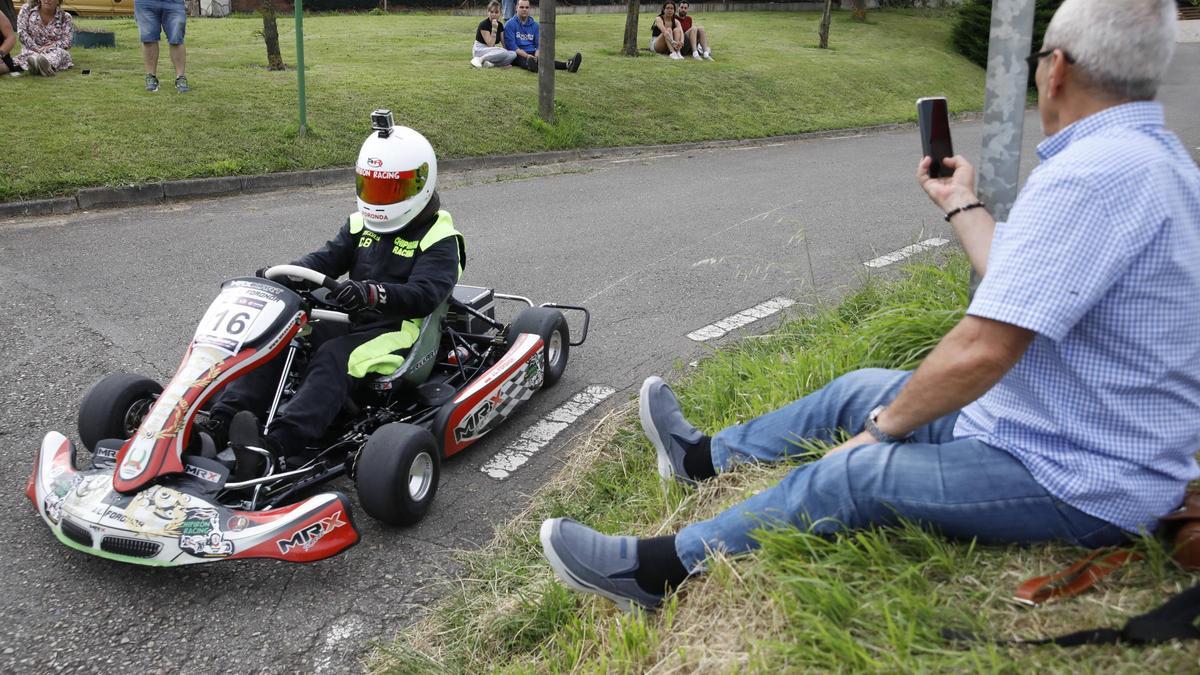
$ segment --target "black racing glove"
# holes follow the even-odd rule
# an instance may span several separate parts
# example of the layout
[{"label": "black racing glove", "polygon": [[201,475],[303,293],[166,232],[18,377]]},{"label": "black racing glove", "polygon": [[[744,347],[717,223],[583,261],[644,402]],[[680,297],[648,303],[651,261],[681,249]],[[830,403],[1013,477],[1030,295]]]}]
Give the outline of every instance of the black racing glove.
[{"label": "black racing glove", "polygon": [[266,278],[266,271],[270,269],[270,267],[263,267],[255,270],[254,276],[260,278]]},{"label": "black racing glove", "polygon": [[382,285],[372,281],[361,281],[349,279],[340,282],[338,286],[333,292],[333,297],[341,307],[350,312],[356,312],[371,309],[375,309],[386,302],[386,290]]}]

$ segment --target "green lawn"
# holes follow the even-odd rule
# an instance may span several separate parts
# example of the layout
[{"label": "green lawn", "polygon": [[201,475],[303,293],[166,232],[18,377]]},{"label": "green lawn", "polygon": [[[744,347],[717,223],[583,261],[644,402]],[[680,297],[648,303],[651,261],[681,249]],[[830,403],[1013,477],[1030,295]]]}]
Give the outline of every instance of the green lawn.
[{"label": "green lawn", "polygon": [[[955,111],[981,109],[985,74],[948,47],[949,18],[880,10],[865,24],[851,21],[847,12],[835,13],[830,50],[815,49],[818,13],[711,13],[698,20],[710,29],[715,62],[676,62],[648,55],[634,59],[618,56],[624,15],[561,15],[558,21],[560,57],[582,50],[586,58],[579,74],[560,73],[556,83],[560,120],[551,128],[536,119],[536,75],[514,69],[477,71],[468,65],[475,18],[443,15],[316,16],[305,19],[305,49],[310,137],[297,139],[296,73],[266,71],[259,18],[189,19],[187,39],[191,95],[176,95],[165,45],[159,62],[163,89],[157,95],[144,92],[137,30],[133,19],[79,20],[78,25],[116,31],[117,49],[74,49],[75,68],[54,78],[0,78],[0,110],[9,144],[8,165],[0,177],[0,201],[64,194],[86,186],[349,165],[353,162],[373,108],[392,107],[399,122],[425,132],[443,158],[556,149],[757,137],[914,120],[914,100],[922,95],[947,94]],[[285,61],[294,66],[294,22],[283,16],[279,22]],[[642,33],[647,33],[651,14],[642,15]]]},{"label": "green lawn", "polygon": [[[404,673],[589,672],[823,672],[1179,673],[1200,671],[1200,654],[1189,642],[1138,648],[1111,646],[1068,649],[981,644],[960,648],[939,638],[943,627],[967,628],[998,639],[1033,638],[1121,624],[1198,581],[1173,566],[1156,539],[1138,543],[1147,560],[1129,565],[1083,596],[1033,610],[1009,600],[1020,580],[1062,569],[1084,553],[1066,546],[990,547],[949,541],[912,527],[877,529],[826,540],[791,528],[760,533],[761,549],[745,558],[710,560],[710,574],[687,581],[660,612],[622,615],[610,601],[566,590],[541,557],[537,528],[544,517],[569,516],[605,532],[649,536],[676,532],[683,524],[707,517],[778,480],[790,467],[740,467],[693,490],[672,484],[664,491],[655,471],[653,449],[640,432],[633,401],[599,425],[575,450],[560,476],[537,494],[527,512],[499,530],[494,542],[482,551],[465,554],[462,578],[447,583],[447,598],[374,657],[373,670]],[[872,281],[837,307],[787,322],[767,336],[746,339],[705,359],[674,385],[687,416],[709,433],[781,406],[860,366],[912,368],[960,317],[966,304],[967,262],[957,253],[944,266],[913,264],[902,280]]]}]

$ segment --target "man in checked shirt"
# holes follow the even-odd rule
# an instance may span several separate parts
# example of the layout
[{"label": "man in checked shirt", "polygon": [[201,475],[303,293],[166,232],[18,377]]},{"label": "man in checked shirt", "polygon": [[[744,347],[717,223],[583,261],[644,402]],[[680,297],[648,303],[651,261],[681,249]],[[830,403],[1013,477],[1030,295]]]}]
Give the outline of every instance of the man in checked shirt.
[{"label": "man in checked shirt", "polygon": [[689,575],[700,571],[710,552],[742,553],[757,546],[750,532],[764,526],[797,526],[820,534],[914,520],[952,537],[994,542],[1064,541],[1089,548],[1115,544],[1156,526],[1156,520],[1181,504],[1187,482],[1200,476],[1195,457],[1200,435],[1200,170],[1164,123],[1162,106],[1152,100],[1173,53],[1176,23],[1174,0],[1065,0],[1031,59],[1045,139],[1037,148],[1041,163],[1020,192],[1007,222],[996,223],[974,194],[974,168],[960,155],[944,161],[952,176],[933,180],[926,157],[918,167],[917,180],[952,224],[982,282],[963,319],[946,335],[915,372],[872,369],[853,372],[779,410],[708,436],[687,422],[668,385],[654,376],[641,389],[641,422],[657,453],[661,476],[691,484],[746,463],[778,461],[800,452],[800,439],[835,440],[838,428],[855,435],[819,460],[794,469],[777,485],[669,537],[641,538],[604,535],[566,518],[546,520],[541,531],[544,555],[567,586],[607,597],[620,605],[653,608]]}]

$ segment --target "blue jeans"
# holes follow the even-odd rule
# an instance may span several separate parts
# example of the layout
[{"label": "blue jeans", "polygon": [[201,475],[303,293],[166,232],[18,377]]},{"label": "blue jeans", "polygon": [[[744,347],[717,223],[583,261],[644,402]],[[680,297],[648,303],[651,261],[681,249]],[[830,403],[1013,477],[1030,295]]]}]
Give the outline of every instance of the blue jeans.
[{"label": "blue jeans", "polygon": [[[1071,507],[1042,488],[1019,461],[1006,452],[971,438],[953,438],[956,411],[923,427],[908,442],[866,445],[825,457],[792,470],[781,482],[710,519],[684,527],[676,537],[676,553],[689,572],[700,571],[710,551],[745,552],[758,546],[749,533],[763,527],[793,526],[824,535],[844,530],[896,524],[901,518],[927,525],[949,537],[995,543],[1062,541],[1090,548],[1125,542],[1127,536],[1116,526]],[[776,411],[717,433],[710,444],[714,467],[720,472],[737,463],[776,462],[803,452],[797,443],[805,438],[833,442],[838,429],[860,433],[869,410],[892,401],[912,373],[867,368],[846,374],[814,393]]]},{"label": "blue jeans", "polygon": [[141,43],[159,42],[161,33],[165,32],[169,45],[182,45],[185,39],[186,21],[186,10],[184,0],[134,0],[135,20],[139,30]]},{"label": "blue jeans", "polygon": [[515,4],[516,0],[502,0],[502,22],[506,22],[515,15]]}]

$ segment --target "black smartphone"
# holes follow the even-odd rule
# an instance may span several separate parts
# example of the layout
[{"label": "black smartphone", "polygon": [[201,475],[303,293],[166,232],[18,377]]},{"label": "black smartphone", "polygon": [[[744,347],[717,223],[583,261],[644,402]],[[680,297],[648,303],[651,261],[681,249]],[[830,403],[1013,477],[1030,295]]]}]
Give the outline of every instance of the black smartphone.
[{"label": "black smartphone", "polygon": [[947,100],[943,97],[925,97],[917,100],[916,104],[922,145],[923,156],[931,156],[930,177],[938,178],[951,175],[952,171],[943,166],[942,160],[953,155],[948,113]]}]

